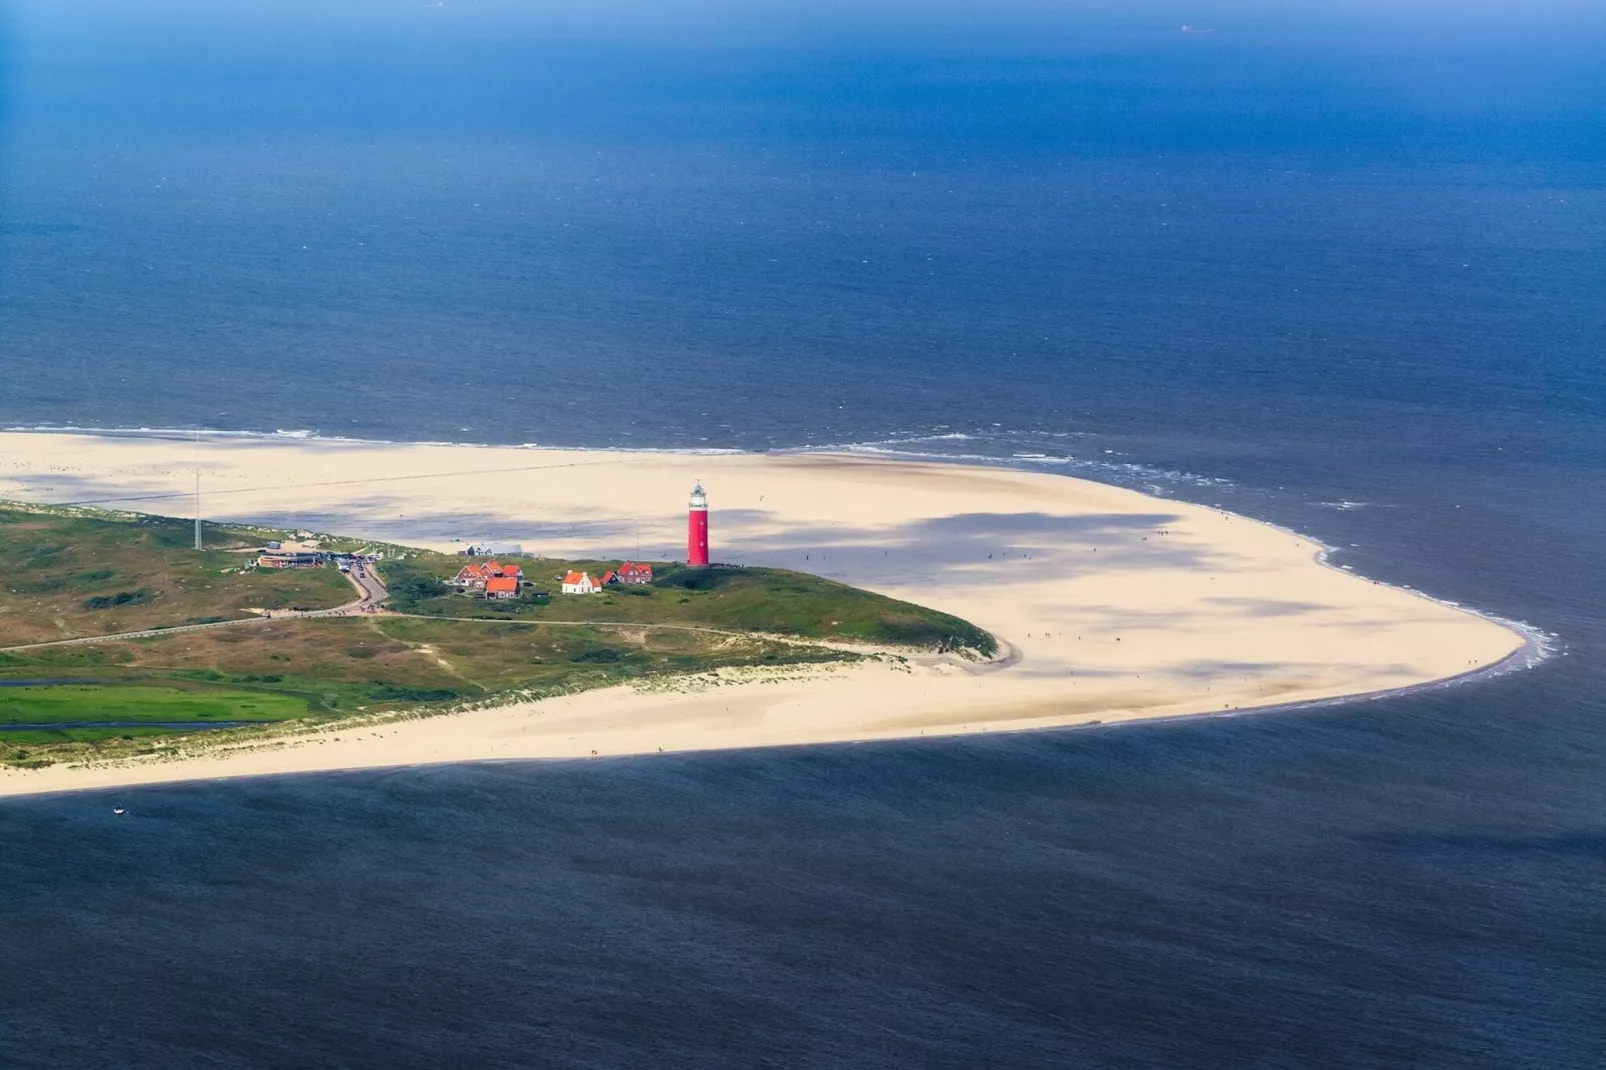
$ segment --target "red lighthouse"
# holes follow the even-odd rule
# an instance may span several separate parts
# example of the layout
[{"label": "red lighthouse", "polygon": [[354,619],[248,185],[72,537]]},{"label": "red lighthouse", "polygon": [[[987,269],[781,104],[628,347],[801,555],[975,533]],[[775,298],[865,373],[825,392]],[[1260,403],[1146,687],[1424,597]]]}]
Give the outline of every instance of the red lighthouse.
[{"label": "red lighthouse", "polygon": [[693,567],[702,567],[709,565],[708,509],[706,496],[699,480],[694,486],[689,502],[687,564]]}]

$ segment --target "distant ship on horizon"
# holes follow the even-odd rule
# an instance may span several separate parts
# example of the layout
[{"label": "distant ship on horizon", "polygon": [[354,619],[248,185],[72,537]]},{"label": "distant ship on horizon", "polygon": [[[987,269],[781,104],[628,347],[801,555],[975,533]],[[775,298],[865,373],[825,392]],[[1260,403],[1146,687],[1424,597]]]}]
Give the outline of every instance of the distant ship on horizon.
[{"label": "distant ship on horizon", "polygon": [[1180,31],[1184,34],[1210,34],[1216,31],[1212,28],[1203,28],[1197,27],[1187,24],[1183,24]]}]

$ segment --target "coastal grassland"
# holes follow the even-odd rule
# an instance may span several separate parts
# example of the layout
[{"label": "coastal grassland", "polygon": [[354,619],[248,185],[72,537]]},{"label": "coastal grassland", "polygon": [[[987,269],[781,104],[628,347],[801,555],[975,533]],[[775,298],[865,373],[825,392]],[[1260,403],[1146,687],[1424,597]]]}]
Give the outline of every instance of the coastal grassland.
[{"label": "coastal grassland", "polygon": [[[988,656],[996,647],[991,636],[959,618],[801,573],[761,568],[657,566],[656,583],[588,596],[561,596],[559,577],[573,567],[599,576],[619,562],[518,559],[529,583],[520,598],[500,603],[453,593],[444,584],[469,558],[390,546],[381,568],[398,614],[254,620],[245,608],[328,608],[353,599],[352,589],[334,569],[263,571],[241,569],[263,539],[294,534],[252,528],[207,526],[207,551],[194,551],[192,522],[157,517],[0,505],[0,649],[0,706],[0,763],[36,764],[161,752],[174,744],[160,737],[216,724],[321,721],[442,709],[507,697],[545,697],[632,680],[726,668],[854,660],[860,655],[824,645],[831,640]],[[26,644],[226,620],[246,621],[231,627],[59,646]],[[357,541],[319,536],[325,548],[358,549]]]},{"label": "coastal grassland", "polygon": [[328,608],[352,599],[351,587],[335,570],[239,571],[249,559],[248,549],[261,544],[253,530],[205,525],[203,533],[208,550],[194,551],[192,521],[127,514],[87,515],[79,511],[56,511],[0,505],[0,647],[68,638],[249,616],[244,609]]},{"label": "coastal grassland", "polygon": [[519,563],[533,592],[547,591],[549,598],[527,593],[522,598],[496,601],[455,594],[441,582],[474,558],[420,553],[383,565],[382,572],[392,592],[392,608],[400,612],[431,616],[536,621],[586,621],[695,626],[765,633],[807,640],[838,641],[987,656],[996,653],[996,640],[987,632],[955,616],[803,573],[773,568],[722,566],[694,569],[678,564],[654,564],[655,580],[650,586],[612,586],[600,595],[562,596],[558,577],[570,569],[588,571],[594,578],[619,566],[620,561],[563,561],[550,559],[502,558],[503,563]]},{"label": "coastal grassland", "polygon": [[[652,676],[706,671],[727,666],[771,666],[852,659],[848,653],[749,635],[686,630],[376,616],[272,621],[240,627],[81,646],[46,648],[0,656],[0,679],[91,679],[95,682],[32,688],[0,688],[0,703],[8,692],[62,693],[51,720],[63,726],[49,735],[0,731],[0,762],[27,764],[124,756],[160,750],[161,741],[127,729],[72,728],[72,722],[137,719],[103,715],[128,691],[151,703],[151,720],[166,724],[301,719],[328,721],[351,716],[437,708],[510,696],[546,697]],[[19,716],[9,723],[41,724]]]}]

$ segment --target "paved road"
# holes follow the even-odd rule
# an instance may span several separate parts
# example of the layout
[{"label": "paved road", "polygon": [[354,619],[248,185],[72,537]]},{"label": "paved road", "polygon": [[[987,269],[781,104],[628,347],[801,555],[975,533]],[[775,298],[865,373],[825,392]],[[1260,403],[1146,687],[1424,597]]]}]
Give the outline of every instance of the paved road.
[{"label": "paved road", "polygon": [[0,648],[1,653],[71,645],[81,645],[179,634],[264,623],[268,621],[338,617],[373,613],[388,597],[388,591],[372,568],[345,574],[360,596],[357,600],[330,609],[303,611],[276,611],[271,614],[209,623],[149,629],[138,631],[44,642],[4,648]]},{"label": "paved road", "polygon": [[[341,609],[354,609],[364,612],[371,611],[388,599],[388,592],[378,574],[371,569],[365,567],[350,573],[347,577],[358,590],[361,595],[359,602]],[[324,611],[324,615],[331,615],[338,611]]]}]

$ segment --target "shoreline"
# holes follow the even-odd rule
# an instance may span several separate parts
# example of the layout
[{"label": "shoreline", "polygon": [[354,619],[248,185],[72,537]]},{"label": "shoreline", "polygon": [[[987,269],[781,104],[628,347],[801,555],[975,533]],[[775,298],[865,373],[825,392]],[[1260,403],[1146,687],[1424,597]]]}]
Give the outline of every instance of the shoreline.
[{"label": "shoreline", "polygon": [[[185,759],[0,772],[0,797],[215,779],[478,761],[527,761],[877,741],[1286,711],[1394,696],[1528,668],[1552,654],[1544,632],[1355,574],[1326,560],[1332,549],[1303,534],[1222,510],[1057,473],[848,453],[642,452],[347,442],[238,433],[201,442],[131,433],[110,436],[73,432],[0,432],[0,497],[37,502],[158,500],[189,496],[182,479],[198,466],[219,490],[212,520],[282,522],[348,535],[443,548],[467,524],[533,536],[542,555],[614,546],[634,527],[646,560],[674,551],[684,482],[710,474],[717,559],[800,568],[958,615],[996,634],[1015,659],[980,673],[930,657],[909,668],[743,678],[710,695],[686,680],[604,688],[555,698],[361,726],[336,721],[307,734]],[[486,490],[475,470],[487,450],[565,463],[509,465]],[[297,510],[261,516],[282,504],[285,483],[297,488]]]},{"label": "shoreline", "polygon": [[[0,800],[111,792],[160,787],[178,787],[212,783],[354,773],[384,773],[446,765],[546,765],[564,763],[627,761],[695,754],[703,756],[810,748],[856,747],[931,742],[982,735],[1009,736],[1031,733],[1092,732],[1307,711],[1407,696],[1427,691],[1457,687],[1533,668],[1553,655],[1542,651],[1543,639],[1530,639],[1525,645],[1497,662],[1450,677],[1378,691],[1229,710],[1182,713],[1110,722],[1096,721],[1041,727],[1022,727],[989,732],[958,733],[749,746],[610,754],[539,757],[487,757],[377,765],[347,765],[272,772],[209,772],[190,777],[69,786],[12,791],[0,779]],[[72,768],[86,770],[133,768],[131,765],[110,764]],[[1513,664],[1526,655],[1533,659],[1521,665]],[[374,727],[400,722],[376,721]],[[193,760],[180,758],[176,764],[187,764]]]}]

